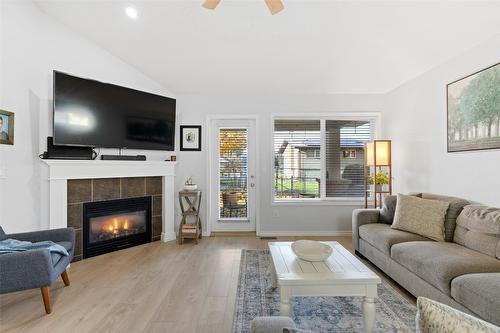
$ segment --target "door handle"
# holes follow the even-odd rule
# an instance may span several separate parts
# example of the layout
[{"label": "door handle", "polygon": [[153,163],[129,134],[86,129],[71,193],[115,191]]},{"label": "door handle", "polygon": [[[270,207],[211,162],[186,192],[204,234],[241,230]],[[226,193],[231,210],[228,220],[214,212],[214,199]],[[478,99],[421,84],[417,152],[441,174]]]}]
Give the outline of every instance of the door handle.
[{"label": "door handle", "polygon": [[250,187],[253,187],[251,188],[255,187],[255,183],[250,183]]}]

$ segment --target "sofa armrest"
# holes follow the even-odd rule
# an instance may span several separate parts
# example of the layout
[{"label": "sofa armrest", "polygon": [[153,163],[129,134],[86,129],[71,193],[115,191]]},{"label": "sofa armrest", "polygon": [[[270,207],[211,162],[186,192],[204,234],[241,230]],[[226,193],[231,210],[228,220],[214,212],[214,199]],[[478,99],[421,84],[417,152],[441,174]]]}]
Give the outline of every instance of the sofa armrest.
[{"label": "sofa armrest", "polygon": [[0,255],[0,293],[4,293],[40,287],[49,286],[52,282],[53,265],[51,256],[48,249],[37,249],[28,251],[4,254]]},{"label": "sofa armrest", "polygon": [[62,228],[58,229],[54,229],[38,231],[12,234],[7,234],[5,238],[10,238],[23,241],[37,242],[44,241],[62,242],[61,241],[71,242],[73,245],[75,241],[75,230],[72,228]]},{"label": "sofa armrest", "polygon": [[359,227],[364,224],[377,223],[379,222],[380,213],[380,209],[355,209],[352,214],[352,241],[354,250],[359,251]]}]

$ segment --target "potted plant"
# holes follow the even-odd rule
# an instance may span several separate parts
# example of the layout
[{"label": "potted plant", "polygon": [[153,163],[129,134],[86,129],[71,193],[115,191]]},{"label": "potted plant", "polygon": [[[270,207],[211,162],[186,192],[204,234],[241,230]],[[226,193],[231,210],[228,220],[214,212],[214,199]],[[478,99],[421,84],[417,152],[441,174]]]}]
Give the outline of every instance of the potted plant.
[{"label": "potted plant", "polygon": [[370,185],[374,185],[375,183],[375,191],[378,192],[387,192],[388,190],[389,178],[388,174],[382,171],[378,171],[374,176],[369,176],[368,179],[368,184]]},{"label": "potted plant", "polygon": [[187,178],[184,185],[184,189],[189,191],[193,191],[197,189],[197,185],[195,184],[193,184],[192,176],[191,176]]}]

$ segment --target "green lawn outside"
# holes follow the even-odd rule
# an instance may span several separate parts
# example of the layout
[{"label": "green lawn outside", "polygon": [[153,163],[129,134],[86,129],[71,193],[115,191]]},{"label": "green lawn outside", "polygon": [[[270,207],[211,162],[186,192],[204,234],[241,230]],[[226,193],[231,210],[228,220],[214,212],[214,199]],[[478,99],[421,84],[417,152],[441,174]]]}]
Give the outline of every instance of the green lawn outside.
[{"label": "green lawn outside", "polygon": [[280,178],[276,179],[275,177],[275,182],[274,187],[277,195],[288,194],[294,194],[306,196],[318,196],[320,191],[319,184],[315,179],[308,179],[304,180],[300,179],[293,179],[293,192],[292,189],[292,178]]}]

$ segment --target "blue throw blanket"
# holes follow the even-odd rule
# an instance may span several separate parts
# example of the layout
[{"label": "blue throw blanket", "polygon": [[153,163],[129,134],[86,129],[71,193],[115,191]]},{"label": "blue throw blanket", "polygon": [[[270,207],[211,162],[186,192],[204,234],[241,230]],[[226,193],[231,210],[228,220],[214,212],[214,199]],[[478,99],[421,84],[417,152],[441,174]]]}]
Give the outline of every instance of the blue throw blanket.
[{"label": "blue throw blanket", "polygon": [[51,255],[53,262],[60,257],[56,255],[64,256],[70,256],[66,249],[62,246],[58,244],[51,241],[45,241],[33,243],[28,241],[21,241],[13,239],[6,239],[1,241],[0,242],[0,254],[4,254],[11,253],[27,251],[39,249],[48,249]]}]

